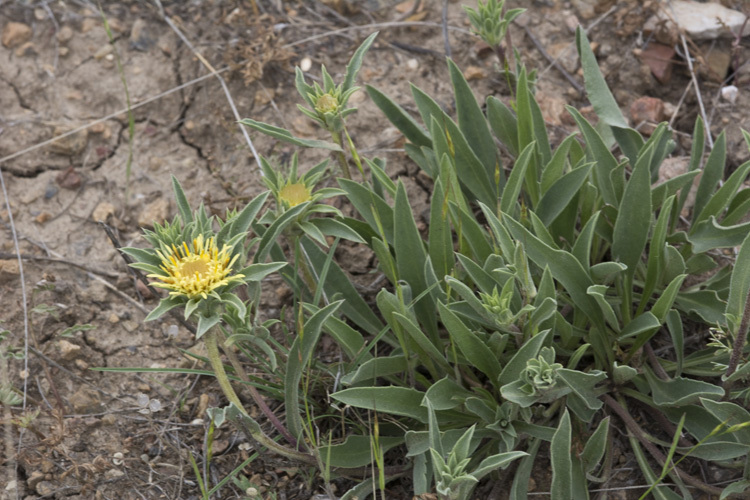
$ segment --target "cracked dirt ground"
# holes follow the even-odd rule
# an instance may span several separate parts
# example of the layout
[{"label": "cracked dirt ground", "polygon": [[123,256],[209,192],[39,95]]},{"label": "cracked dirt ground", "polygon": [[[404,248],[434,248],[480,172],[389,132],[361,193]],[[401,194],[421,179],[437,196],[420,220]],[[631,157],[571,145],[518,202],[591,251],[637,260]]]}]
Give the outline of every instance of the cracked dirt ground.
[{"label": "cracked dirt ground", "polygon": [[[97,220],[109,223],[123,245],[142,245],[139,227],[175,214],[169,175],[178,176],[192,204],[204,203],[217,215],[263,190],[257,166],[218,81],[166,23],[152,2],[132,1],[102,3],[113,37],[112,46],[96,6],[86,0],[32,3],[0,1],[0,30],[13,21],[30,27],[30,37],[10,46],[0,45],[0,163],[22,255],[29,324],[26,338],[21,280],[5,197],[0,208],[0,329],[12,332],[0,347],[22,350],[28,337],[28,368],[22,360],[10,360],[7,377],[17,389],[27,388],[26,413],[19,406],[3,415],[3,420],[29,418],[18,447],[18,426],[7,426],[12,436],[0,480],[0,498],[199,498],[188,454],[201,463],[206,430],[205,409],[223,403],[211,378],[192,375],[94,372],[92,367],[204,368],[180,350],[201,353],[189,332],[169,319],[144,325],[143,317],[157,302],[139,290]],[[222,72],[240,115],[290,128],[297,135],[315,137],[316,129],[297,112],[292,67],[306,57],[312,60],[311,78],[323,63],[339,77],[353,48],[373,29],[353,31],[350,25],[395,21],[403,14],[392,0],[366,0],[366,9],[342,9],[343,1],[284,2],[260,2],[268,13],[256,18],[247,2],[215,0],[200,2],[163,2],[166,12],[202,56]],[[366,59],[358,81],[374,85],[413,112],[407,82],[414,82],[449,110],[453,105],[444,60],[444,43],[440,27],[442,2],[426,2],[421,21],[435,23],[429,28],[385,27]],[[644,93],[676,103],[689,77],[681,72],[670,87],[656,83],[629,52],[616,50],[608,39],[628,15],[645,16],[632,2],[573,2],[598,6],[591,16],[609,13],[591,38],[600,41],[599,59],[623,109]],[[362,92],[351,99],[361,109],[350,121],[353,138],[367,155],[386,157],[390,175],[404,179],[420,228],[426,227],[430,181],[405,159],[399,133],[385,122]],[[586,106],[574,88],[536,51],[522,27],[514,26],[511,32],[529,66],[541,69],[537,96],[556,142],[571,130],[561,116],[563,105]],[[458,1],[447,3],[452,55],[461,67],[473,71],[472,84],[480,100],[491,94],[508,100],[507,88],[494,72],[494,61],[480,56]],[[526,26],[577,78],[571,31],[558,20],[578,15],[582,23],[594,21],[564,1],[531,2]],[[321,491],[311,472],[266,458],[254,463],[243,473],[279,498],[306,499]],[[242,437],[226,428],[216,432],[209,475],[214,485],[251,453]],[[340,263],[367,286],[376,281],[369,250],[343,245],[337,253]],[[715,122],[733,124],[730,162],[737,165],[747,157],[737,129],[749,117],[736,111],[748,103],[742,93],[735,108],[716,106]],[[262,311],[275,318],[287,297],[279,280],[269,279]],[[258,153],[287,162],[293,149],[251,133]],[[115,56],[119,55],[133,108],[134,140],[130,140],[126,96]],[[689,133],[696,113],[689,110],[675,123],[679,131]],[[240,498],[241,492],[228,485],[215,498]],[[322,158],[318,152],[301,152],[302,166]],[[80,131],[49,145],[35,146],[80,127]],[[393,498],[407,498],[409,485],[393,491]],[[632,48],[638,35],[632,30],[623,35]],[[152,400],[159,400],[159,411],[146,410]],[[690,143],[681,143],[677,153],[685,155]],[[68,327],[91,325],[62,336]],[[544,472],[537,482],[544,489]]]}]

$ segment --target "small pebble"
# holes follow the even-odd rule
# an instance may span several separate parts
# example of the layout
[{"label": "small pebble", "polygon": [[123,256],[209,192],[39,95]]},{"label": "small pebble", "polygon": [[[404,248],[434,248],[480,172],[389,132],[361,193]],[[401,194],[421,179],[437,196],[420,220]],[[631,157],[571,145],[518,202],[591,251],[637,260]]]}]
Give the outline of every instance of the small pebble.
[{"label": "small pebble", "polygon": [[733,104],[734,104],[738,96],[739,91],[738,87],[732,85],[722,87],[721,91],[721,95],[723,99]]},{"label": "small pebble", "polygon": [[300,69],[304,72],[306,72],[310,70],[312,66],[312,60],[308,57],[304,57],[300,62]]},{"label": "small pebble", "polygon": [[411,58],[413,59],[409,59],[406,64],[408,68],[412,70],[416,70],[419,66],[417,59]]}]

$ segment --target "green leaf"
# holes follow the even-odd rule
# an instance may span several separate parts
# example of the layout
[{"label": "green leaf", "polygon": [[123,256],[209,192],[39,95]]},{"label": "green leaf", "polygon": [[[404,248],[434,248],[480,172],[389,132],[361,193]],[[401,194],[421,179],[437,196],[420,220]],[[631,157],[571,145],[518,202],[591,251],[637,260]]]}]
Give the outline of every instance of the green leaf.
[{"label": "green leaf", "polygon": [[198,323],[196,327],[196,331],[195,338],[198,339],[201,337],[213,327],[217,325],[221,321],[221,317],[219,314],[215,314],[208,316],[203,315],[205,314],[198,314]]},{"label": "green leaf", "polygon": [[471,474],[474,477],[479,480],[488,474],[494,471],[502,468],[512,461],[529,455],[527,453],[519,451],[512,451],[493,455],[492,455],[484,459]]},{"label": "green leaf", "polygon": [[649,385],[651,389],[654,403],[659,406],[680,407],[696,403],[702,398],[720,400],[724,394],[724,390],[720,387],[703,381],[678,377],[668,380],[664,380],[660,379],[653,374],[649,368],[644,366],[644,372]]},{"label": "green leaf", "polygon": [[438,309],[440,318],[451,337],[462,353],[472,365],[487,375],[491,381],[496,381],[501,372],[501,367],[495,356],[485,343],[481,340],[460,320],[458,316],[451,311],[443,303],[438,303]]},{"label": "green leaf", "polygon": [[601,136],[580,113],[574,108],[569,106],[565,109],[572,115],[583,135],[587,144],[586,153],[589,162],[595,162],[594,173],[594,182],[605,203],[614,206],[618,206],[619,204],[610,175],[617,167],[618,163],[612,154]]},{"label": "green leaf", "polygon": [[341,305],[345,301],[338,301],[316,311],[304,322],[303,327],[295,339],[289,351],[284,382],[284,400],[286,408],[286,418],[290,432],[298,439],[302,436],[304,425],[299,408],[299,386],[302,375],[308,368],[314,350],[320,337],[322,327]]},{"label": "green leaf", "polygon": [[[340,296],[346,298],[341,307],[341,311],[355,324],[372,335],[376,335],[383,327],[382,323],[352,283],[346,273],[334,262],[330,262],[326,278],[322,285],[328,297]],[[324,252],[311,240],[307,238],[302,238],[301,243],[316,274],[320,276],[328,260],[328,255]]]},{"label": "green leaf", "polygon": [[[399,181],[394,206],[394,238],[393,242],[398,278],[408,283],[411,288],[414,298],[422,293],[427,289],[423,268],[423,264],[427,256],[424,243],[415,222],[403,182]],[[416,302],[414,306],[418,317],[423,326],[431,333],[436,333],[436,328],[434,312],[434,306],[429,295],[425,295],[422,299]]]},{"label": "green leaf", "polygon": [[510,384],[518,380],[519,375],[525,368],[528,360],[536,357],[543,344],[551,330],[546,330],[537,334],[522,345],[503,369],[497,380],[500,387]]},{"label": "green leaf", "polygon": [[727,426],[723,430],[729,430],[729,428],[736,426],[732,431],[725,436],[721,436],[721,438],[730,437],[738,442],[746,445],[750,445],[750,430],[747,426],[750,421],[750,413],[744,408],[734,403],[728,402],[718,402],[708,399],[701,399],[702,405],[718,420]]},{"label": "green leaf", "polygon": [[[576,258],[571,254],[562,250],[557,250],[550,247],[533,235],[519,223],[509,218],[505,218],[504,222],[513,236],[524,244],[525,251],[529,258],[541,267],[548,265],[554,278],[563,285],[570,295],[577,307],[581,309],[601,331],[605,331],[602,314],[596,302],[587,292],[588,288],[594,284]],[[482,205],[483,212],[487,213],[488,209]]]},{"label": "green leaf", "polygon": [[430,403],[435,410],[450,410],[459,406],[463,405],[467,398],[472,397],[473,393],[462,387],[452,379],[446,376],[432,385],[427,391],[425,397]]},{"label": "green leaf", "polygon": [[622,340],[649,332],[654,333],[661,325],[661,323],[657,317],[651,312],[645,312],[632,320],[623,328],[619,335],[619,340]]},{"label": "green leaf", "polygon": [[581,400],[589,409],[596,410],[600,409],[603,404],[598,395],[594,389],[596,384],[606,379],[607,376],[605,372],[594,370],[590,372],[584,372],[563,368],[559,368],[557,373],[564,383],[572,390],[573,394],[577,395]]},{"label": "green leaf", "polygon": [[[702,160],[705,148],[705,132],[703,120],[698,113],[692,137],[693,138],[688,173],[696,172],[697,175]],[[671,226],[673,228],[683,208],[689,194],[689,189],[683,189],[680,194]]]},{"label": "green leaf", "polygon": [[[527,77],[525,68],[522,68],[518,77],[516,97],[516,105],[518,117],[518,149],[523,150],[538,139],[539,140],[543,139],[535,134],[534,125],[534,118],[532,106],[533,96],[528,87]],[[526,173],[526,193],[531,201],[531,206],[536,207],[540,198],[540,167],[537,162],[537,155],[532,155],[530,166]],[[547,137],[545,132],[544,139]]]},{"label": "green leaf", "polygon": [[693,253],[701,253],[718,248],[726,248],[739,246],[745,238],[750,230],[750,222],[740,224],[726,227],[719,224],[714,216],[710,216],[707,220],[703,220],[695,226],[688,237],[689,242],[693,245]]},{"label": "green leaf", "polygon": [[580,456],[583,469],[586,474],[592,474],[595,468],[602,459],[606,450],[609,425],[611,417],[607,416],[599,424],[596,430],[588,439]]},{"label": "green leaf", "polygon": [[637,155],[644,143],[638,132],[629,127],[601,72],[584,30],[579,26],[576,31],[576,44],[581,61],[587,95],[597,115],[603,123],[612,128],[612,132],[621,148],[633,165],[635,163]]},{"label": "green leaf", "polygon": [[726,324],[725,312],[726,308],[726,303],[720,299],[717,293],[712,290],[697,290],[699,291],[683,292],[677,295],[675,302],[677,308],[688,312],[696,314],[705,322],[709,324]]},{"label": "green leaf", "polygon": [[238,274],[244,275],[244,281],[249,282],[259,282],[269,275],[283,268],[288,265],[286,262],[270,262],[268,263],[259,263],[253,264],[239,271]]},{"label": "green leaf", "polygon": [[385,115],[392,124],[412,143],[420,147],[422,146],[429,147],[433,144],[427,132],[410,114],[387,96],[372,86],[366,84],[365,88],[369,96]]},{"label": "green leaf", "polygon": [[723,489],[721,494],[719,500],[723,500],[727,499],[731,497],[735,494],[740,494],[746,492],[750,487],[750,480],[741,480],[731,484]]},{"label": "green leaf", "polygon": [[730,290],[726,308],[726,315],[733,331],[738,335],[737,329],[739,326],[733,318],[741,318],[746,308],[747,298],[750,291],[750,232],[744,239],[736,259],[730,282]]},{"label": "green leaf", "polygon": [[566,408],[563,414],[558,427],[552,439],[550,446],[550,459],[552,471],[551,494],[551,500],[573,500],[573,472],[571,451],[572,437],[571,423],[569,414]]},{"label": "green leaf", "polygon": [[391,386],[373,387],[351,388],[336,392],[330,395],[333,399],[355,407],[396,415],[408,417],[423,423],[427,423],[427,409],[420,404],[424,397],[423,392],[410,388]]},{"label": "green leaf", "polygon": [[518,145],[518,132],[517,119],[511,110],[501,101],[493,96],[490,96],[486,99],[488,120],[496,137],[507,147],[513,157],[517,157],[519,152]]},{"label": "green leaf", "polygon": [[713,148],[705,164],[698,188],[696,194],[695,203],[693,209],[694,218],[691,226],[694,226],[701,221],[697,219],[696,214],[701,214],[704,208],[712,197],[715,187],[722,179],[725,167],[726,155],[726,135],[723,131],[717,138]]},{"label": "green leaf", "polygon": [[393,223],[394,219],[393,210],[385,200],[360,183],[345,179],[340,178],[336,180],[342,188],[347,192],[348,199],[373,230],[390,244],[393,244]]},{"label": "green leaf", "polygon": [[[585,270],[589,272],[591,259],[590,256],[594,234],[599,216],[600,212],[596,211],[589,219],[581,231],[572,248],[571,252]],[[601,282],[595,278],[594,281]]]},{"label": "green leaf", "polygon": [[738,167],[716,192],[709,199],[698,217],[692,221],[694,225],[711,216],[720,217],[724,210],[729,204],[732,199],[739,188],[745,180],[750,170],[750,160]]},{"label": "green leaf", "polygon": [[253,260],[256,263],[262,263],[267,257],[282,231],[290,224],[307,208],[310,202],[305,202],[295,206],[286,211],[273,222],[264,232]]},{"label": "green leaf", "polygon": [[638,313],[642,312],[648,304],[654,290],[662,277],[662,271],[665,265],[665,247],[666,235],[671,214],[672,207],[675,199],[671,196],[665,207],[660,212],[649,243],[649,255],[648,255],[646,276],[641,295],[641,302],[638,308]]},{"label": "green leaf", "polygon": [[340,152],[343,151],[337,144],[325,141],[305,139],[295,137],[287,130],[247,118],[238,121],[240,124],[244,125],[274,138],[293,145],[304,147],[314,148]]},{"label": "green leaf", "polygon": [[96,327],[90,324],[76,324],[72,326],[67,328],[66,328],[61,332],[59,334],[60,337],[70,337],[77,332],[82,331],[87,331],[94,330]]},{"label": "green leaf", "polygon": [[533,142],[525,147],[516,161],[506,184],[503,190],[500,206],[501,213],[507,214],[511,216],[515,216],[515,209],[528,166],[534,153],[535,143]]},{"label": "green leaf", "polygon": [[217,236],[217,244],[220,248],[226,241],[231,239],[235,236],[247,232],[251,224],[264,204],[271,191],[264,191],[248,203],[232,220],[227,222]]},{"label": "green leaf", "polygon": [[495,145],[486,119],[475,98],[473,91],[460,70],[453,60],[448,59],[449,74],[454,88],[456,103],[456,110],[459,128],[468,141],[471,148],[484,166],[487,176],[491,179],[495,178],[496,173],[501,171]]},{"label": "green leaf", "polygon": [[[138,264],[147,264],[148,266],[146,270],[157,274],[162,274],[165,272],[159,268],[163,263],[154,250],[150,250],[132,247],[122,247],[118,249],[123,253],[131,257],[135,262],[129,266],[139,269],[143,269]],[[151,271],[151,269],[156,269],[156,271]]]},{"label": "green leaf", "polygon": [[171,176],[175,198],[183,225],[190,224],[193,220],[193,214],[184,191],[179,181],[175,176]]},{"label": "green leaf", "polygon": [[353,87],[355,79],[361,67],[365,55],[377,36],[379,32],[374,32],[366,38],[355,52],[347,65],[345,79],[342,88],[343,92],[347,92]]},{"label": "green leaf", "polygon": [[314,218],[309,220],[309,223],[318,228],[323,235],[336,237],[359,243],[365,243],[365,242],[358,233],[348,226],[338,220],[326,217],[322,218]]},{"label": "green leaf", "polygon": [[[355,359],[359,353],[363,351],[365,347],[365,340],[362,333],[356,330],[341,320],[332,316],[326,322],[323,329],[335,340],[350,360]],[[369,359],[369,355],[365,353],[364,358],[365,360]]]},{"label": "green leaf", "polygon": [[651,205],[650,174],[648,166],[653,150],[649,149],[641,155],[625,188],[619,208],[617,219],[614,226],[612,250],[613,257],[628,266],[628,275],[633,276],[637,265],[640,261],[647,242],[653,216]]},{"label": "green leaf", "polygon": [[675,377],[679,377],[682,373],[684,358],[684,334],[682,324],[682,319],[676,310],[672,309],[667,313],[666,320],[666,324],[669,331],[673,346],[676,359]]},{"label": "green leaf", "polygon": [[535,212],[545,225],[550,225],[567,206],[579,191],[586,180],[594,164],[588,163],[567,173],[560,178],[545,192],[536,209]]},{"label": "green leaf", "polygon": [[[332,445],[325,444],[326,440],[321,437],[318,452],[327,467],[351,468],[368,466],[372,464],[373,451],[371,447],[371,437],[360,435],[348,435],[344,442]],[[378,436],[378,447],[384,453],[404,442],[403,437],[385,436]]]},{"label": "green leaf", "polygon": [[362,382],[370,382],[373,386],[378,378],[398,374],[406,371],[407,367],[407,363],[406,358],[402,355],[382,356],[371,359],[365,362],[355,371],[347,374],[341,378],[341,382],[345,385],[353,385]]},{"label": "green leaf", "polygon": [[684,280],[687,276],[685,273],[674,278],[662,293],[651,309],[651,311],[662,324],[665,321],[667,314],[671,309],[675,299]]},{"label": "green leaf", "polygon": [[144,321],[149,321],[156,320],[167,312],[174,308],[179,306],[185,303],[185,299],[181,297],[173,296],[169,296],[169,297],[161,299],[157,307],[150,312],[147,316]]},{"label": "green leaf", "polygon": [[454,256],[452,234],[449,222],[449,213],[447,201],[444,192],[442,180],[439,178],[435,183],[433,190],[430,206],[430,220],[428,238],[428,251],[433,269],[438,279],[442,279],[452,272],[455,263]]}]

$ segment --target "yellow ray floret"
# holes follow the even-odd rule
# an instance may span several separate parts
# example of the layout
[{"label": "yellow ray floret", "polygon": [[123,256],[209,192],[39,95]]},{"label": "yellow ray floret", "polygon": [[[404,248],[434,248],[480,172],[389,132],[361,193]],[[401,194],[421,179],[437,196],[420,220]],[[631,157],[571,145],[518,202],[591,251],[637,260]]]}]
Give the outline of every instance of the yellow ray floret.
[{"label": "yellow ray floret", "polygon": [[213,236],[205,242],[203,235],[199,235],[193,242],[191,249],[185,241],[180,248],[173,245],[171,251],[166,254],[156,251],[162,262],[161,268],[165,274],[150,274],[149,278],[155,278],[161,281],[152,285],[170,290],[170,296],[185,296],[190,299],[201,297],[205,299],[213,291],[232,282],[242,280],[245,275],[237,274],[231,275],[232,267],[238,256],[230,257],[229,252],[229,247],[225,245],[220,252],[216,246]]}]

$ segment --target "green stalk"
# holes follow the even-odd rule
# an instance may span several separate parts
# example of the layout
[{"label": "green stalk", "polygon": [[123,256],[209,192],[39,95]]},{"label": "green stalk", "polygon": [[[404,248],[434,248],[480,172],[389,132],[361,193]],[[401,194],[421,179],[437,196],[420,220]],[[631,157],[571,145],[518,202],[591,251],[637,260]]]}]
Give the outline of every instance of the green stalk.
[{"label": "green stalk", "polygon": [[[203,336],[207,351],[207,356],[222,390],[227,399],[241,410],[245,415],[249,417],[237,395],[232,387],[223,365],[220,357],[216,335],[214,331],[209,331]],[[307,454],[291,449],[279,444],[264,434],[257,423],[253,419],[254,425],[243,427],[241,430],[248,432],[252,438],[262,446],[267,448],[273,452],[290,459],[296,460],[313,465],[316,465],[314,458]]]},{"label": "green stalk", "polygon": [[[347,160],[344,152],[339,150],[336,154],[336,158],[343,175],[346,179],[351,180],[351,175]],[[341,147],[343,150],[343,142],[342,138],[341,133],[337,133],[332,131],[331,134],[334,143]]]},{"label": "green stalk", "polygon": [[215,331],[209,330],[203,337],[207,352],[207,356],[214,372],[216,378],[224,394],[230,402],[234,404],[245,413],[244,407],[232,386],[227,375],[220,357],[216,335]]}]

